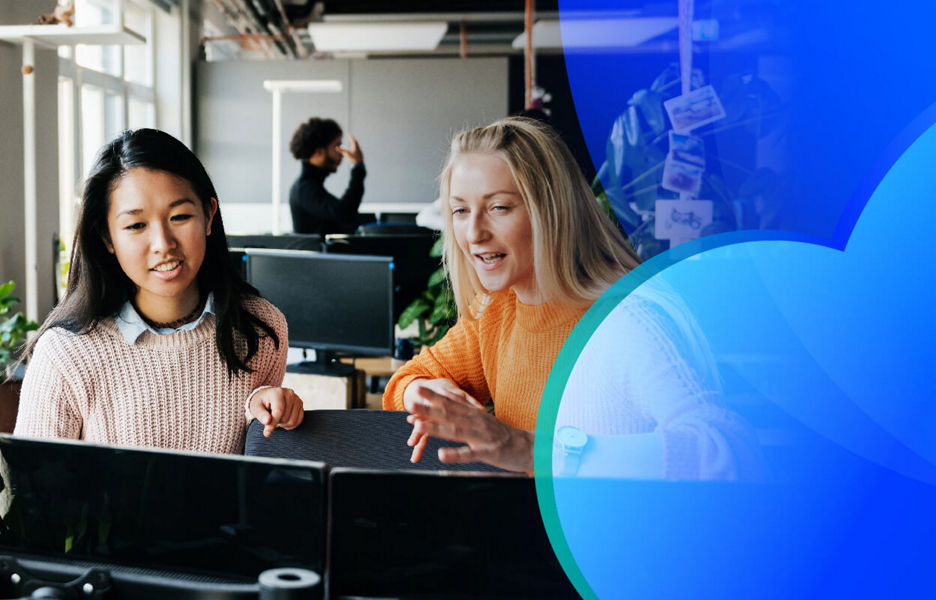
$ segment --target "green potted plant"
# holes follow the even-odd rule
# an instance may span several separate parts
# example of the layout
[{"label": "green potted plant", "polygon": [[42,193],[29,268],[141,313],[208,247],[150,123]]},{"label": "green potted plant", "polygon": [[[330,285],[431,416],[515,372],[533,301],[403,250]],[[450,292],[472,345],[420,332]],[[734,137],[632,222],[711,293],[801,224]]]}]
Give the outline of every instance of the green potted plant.
[{"label": "green potted plant", "polygon": [[22,312],[17,312],[11,316],[7,316],[12,306],[20,303],[20,299],[11,295],[16,285],[12,280],[0,286],[0,432],[11,432],[15,423],[18,406],[21,382],[14,376],[13,367],[17,359],[17,352],[25,341],[27,333],[38,329],[39,324],[26,318]]},{"label": "green potted plant", "polygon": [[[451,288],[445,274],[444,265],[440,267],[430,275],[426,289],[402,312],[398,320],[398,326],[402,329],[408,328],[415,322],[418,328],[418,335],[412,339],[415,346],[431,346],[441,339],[457,319],[457,312]],[[430,251],[430,256],[437,258],[442,257],[443,238],[439,237]]]}]

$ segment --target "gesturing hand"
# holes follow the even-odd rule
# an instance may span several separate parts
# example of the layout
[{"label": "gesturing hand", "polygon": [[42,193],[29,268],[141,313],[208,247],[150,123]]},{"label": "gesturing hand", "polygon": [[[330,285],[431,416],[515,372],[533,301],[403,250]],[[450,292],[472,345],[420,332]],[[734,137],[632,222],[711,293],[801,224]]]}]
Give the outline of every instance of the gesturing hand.
[{"label": "gesturing hand", "polygon": [[[452,400],[465,403],[478,408],[483,408],[479,402],[449,379],[441,378],[437,379],[417,379],[410,383],[404,391],[404,406],[409,412],[413,412],[412,406],[419,400],[418,390],[424,388],[432,390]],[[411,462],[415,463],[420,460],[428,440],[428,435],[420,433],[414,428],[407,442],[408,446],[413,447]]]},{"label": "gesturing hand", "polygon": [[[518,471],[531,471],[533,467],[533,433],[510,426],[484,411],[475,400],[473,404],[460,399],[447,389],[441,393],[428,384],[416,388],[408,400],[409,386],[404,396],[404,405],[411,414],[406,418],[414,427],[410,440],[416,438],[425,446],[425,436],[432,436],[452,441],[466,443],[461,448],[439,448],[439,460],[444,463],[484,462],[507,470]],[[464,392],[456,387],[458,391],[467,396]]]},{"label": "gesturing hand", "polygon": [[257,391],[252,398],[249,407],[251,415],[264,425],[263,435],[268,438],[275,428],[279,427],[288,430],[294,429],[302,423],[304,416],[303,403],[301,399],[292,389],[279,387],[270,387]]},{"label": "gesturing hand", "polygon": [[350,141],[350,148],[339,147],[339,152],[352,163],[358,163],[363,161],[363,155],[356,139],[352,134],[347,134]]}]

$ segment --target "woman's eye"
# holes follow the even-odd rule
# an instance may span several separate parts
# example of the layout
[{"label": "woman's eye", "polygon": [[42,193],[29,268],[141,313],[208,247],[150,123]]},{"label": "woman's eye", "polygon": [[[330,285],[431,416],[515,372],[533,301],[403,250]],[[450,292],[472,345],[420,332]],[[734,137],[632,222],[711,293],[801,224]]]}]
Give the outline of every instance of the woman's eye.
[{"label": "woman's eye", "polygon": [[452,209],[452,214],[456,216],[458,215],[462,215],[467,214],[467,210],[464,208],[459,208],[461,207]]},{"label": "woman's eye", "polygon": [[191,218],[192,218],[193,215],[189,214],[176,214],[178,215],[172,215],[171,220],[176,222],[185,221]]},{"label": "woman's eye", "polygon": [[502,205],[497,205],[492,208],[493,211],[498,212],[505,212],[509,211],[511,207]]},{"label": "woman's eye", "polygon": [[144,223],[134,223],[123,228],[126,230],[133,231],[140,230],[144,227]]}]

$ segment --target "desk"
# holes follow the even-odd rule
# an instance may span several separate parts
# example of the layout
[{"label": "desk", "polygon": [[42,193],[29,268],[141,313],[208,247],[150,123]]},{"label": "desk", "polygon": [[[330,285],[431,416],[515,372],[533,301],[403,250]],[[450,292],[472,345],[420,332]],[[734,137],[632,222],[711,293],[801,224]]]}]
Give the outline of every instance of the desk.
[{"label": "desk", "polygon": [[383,390],[379,385],[379,378],[384,377],[389,377],[405,362],[389,357],[362,357],[358,358],[342,357],[341,362],[354,365],[356,369],[363,372],[367,382],[367,392],[364,396],[364,407],[370,409],[382,409],[382,400]]},{"label": "desk", "polygon": [[287,369],[283,382],[283,386],[294,390],[303,401],[303,410],[341,409],[360,408],[366,406],[366,398],[365,373],[360,370],[355,370],[353,375],[343,377],[296,372]]}]

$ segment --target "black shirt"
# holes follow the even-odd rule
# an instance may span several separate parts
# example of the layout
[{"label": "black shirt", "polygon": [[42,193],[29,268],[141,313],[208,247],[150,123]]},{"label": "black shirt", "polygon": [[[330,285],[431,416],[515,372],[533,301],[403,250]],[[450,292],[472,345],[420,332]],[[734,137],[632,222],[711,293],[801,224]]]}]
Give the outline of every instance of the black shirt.
[{"label": "black shirt", "polygon": [[324,188],[324,180],[332,172],[303,161],[301,175],[291,186],[289,200],[294,233],[308,234],[353,233],[357,226],[357,212],[363,196],[366,170],[362,161],[352,166],[348,187],[340,199],[334,196]]}]

